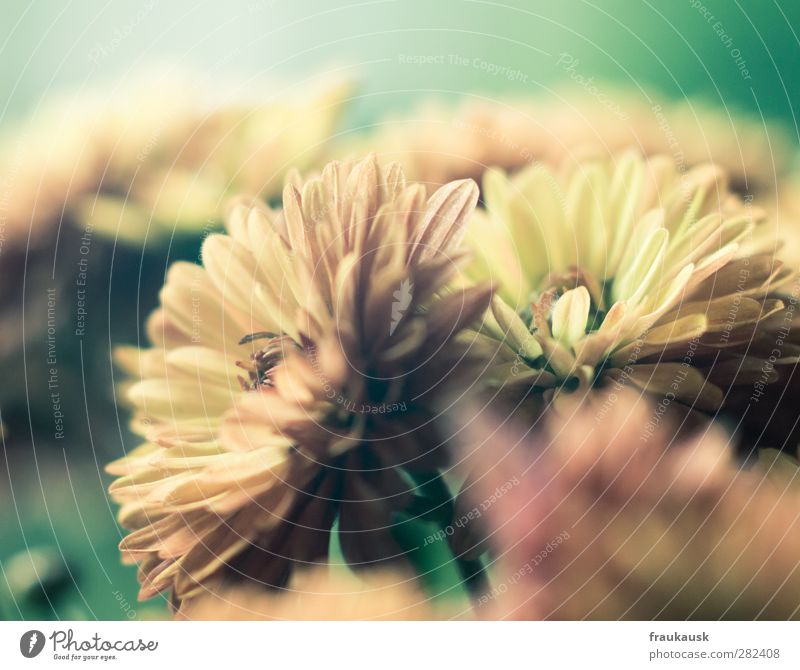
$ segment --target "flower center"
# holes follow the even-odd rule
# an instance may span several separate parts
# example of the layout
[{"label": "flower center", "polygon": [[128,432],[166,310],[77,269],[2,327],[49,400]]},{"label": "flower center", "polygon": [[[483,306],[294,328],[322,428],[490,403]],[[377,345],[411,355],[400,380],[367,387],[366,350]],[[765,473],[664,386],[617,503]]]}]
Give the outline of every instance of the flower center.
[{"label": "flower center", "polygon": [[272,373],[283,358],[287,347],[296,347],[295,343],[290,337],[267,332],[257,332],[242,337],[238,344],[242,345],[265,339],[268,343],[263,347],[252,352],[246,361],[236,361],[236,365],[246,371],[247,377],[239,375],[238,379],[243,389],[247,391],[258,390],[262,387],[269,387],[273,386]]},{"label": "flower center", "polygon": [[598,329],[604,318],[610,305],[610,295],[613,278],[601,283],[594,274],[576,266],[572,266],[567,271],[551,273],[544,278],[531,300],[530,305],[522,310],[520,315],[533,332],[546,322],[552,328],[552,312],[557,302],[564,293],[582,286],[587,290],[591,299],[589,314],[586,324],[585,332],[589,333]]}]

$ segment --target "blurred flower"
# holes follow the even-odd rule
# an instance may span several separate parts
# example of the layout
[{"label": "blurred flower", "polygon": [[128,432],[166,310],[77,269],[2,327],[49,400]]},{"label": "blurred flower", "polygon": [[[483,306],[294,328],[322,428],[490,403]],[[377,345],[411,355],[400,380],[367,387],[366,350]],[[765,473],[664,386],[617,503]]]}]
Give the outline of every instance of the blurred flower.
[{"label": "blurred flower", "polygon": [[410,178],[425,184],[432,190],[454,179],[472,178],[478,181],[487,167],[492,166],[514,169],[522,167],[550,153],[548,133],[538,120],[530,102],[509,101],[471,100],[457,107],[440,103],[428,103],[417,110],[408,118],[391,118],[383,120],[374,134],[356,140],[355,147],[379,152],[381,161],[400,163]]},{"label": "blurred flower", "polygon": [[76,219],[81,228],[90,225],[94,231],[139,243],[146,238],[183,230],[198,231],[221,220],[222,207],[231,193],[247,192],[267,199],[278,195],[289,166],[309,166],[319,155],[337,120],[348,88],[339,83],[303,96],[276,101],[218,95],[212,104],[189,78],[168,77],[157,74],[115,91],[84,91],[52,101],[0,145],[0,177],[7,193],[3,200],[8,239],[23,242],[31,229],[34,241],[42,237],[42,227],[56,227],[65,214]]},{"label": "blurred flower", "polygon": [[742,195],[768,196],[775,183],[788,171],[792,159],[790,137],[783,126],[697,98],[670,101],[651,93],[647,95],[628,89],[609,86],[602,97],[581,91],[564,91],[557,94],[556,99],[543,106],[541,122],[551,135],[556,146],[547,160],[560,162],[574,151],[578,155],[603,158],[612,157],[628,147],[635,147],[646,156],[666,155],[671,158],[680,172],[685,173],[695,166],[711,163],[720,166],[726,172],[732,190]]},{"label": "blurred flower", "polygon": [[94,179],[90,161],[86,156],[87,150],[93,151],[87,141],[87,113],[82,105],[71,105],[60,99],[33,114],[30,120],[13,128],[6,127],[0,139],[0,219],[2,223],[3,247],[25,249],[51,240],[50,232],[54,232],[71,197],[93,187]]},{"label": "blurred flower", "polygon": [[518,483],[485,510],[499,567],[493,586],[478,603],[478,615],[485,618],[550,619],[699,619],[783,619],[800,617],[800,472],[796,458],[765,451],[763,460],[750,471],[741,471],[732,460],[728,439],[715,426],[685,442],[675,443],[673,431],[661,426],[649,440],[642,437],[653,410],[645,398],[623,393],[600,419],[599,405],[574,405],[568,421],[548,421],[546,429],[534,434],[486,413],[465,422],[471,458],[482,474],[470,495],[479,500],[513,478]]},{"label": "blurred flower", "polygon": [[464,256],[456,249],[479,193],[471,181],[451,182],[427,199],[423,185],[408,185],[397,166],[379,167],[373,157],[357,163],[330,163],[320,175],[303,181],[294,173],[284,191],[282,212],[238,202],[227,217],[228,235],[210,235],[203,247],[203,268],[182,262],[172,266],[148,330],[153,349],[120,351],[120,361],[138,380],[126,392],[136,409],[134,427],[148,442],[108,469],[119,477],[110,490],[122,504],[120,523],[134,531],[120,545],[126,559],[139,562],[143,598],[171,589],[178,600],[200,592],[206,580],[224,571],[278,587],[286,582],[293,564],[321,560],[327,555],[332,525],[337,518],[342,551],[351,564],[369,564],[401,555],[391,533],[393,514],[408,505],[413,485],[404,472],[432,473],[444,462],[444,448],[437,429],[436,398],[470,369],[467,346],[456,337],[487,309],[491,291],[484,287],[444,290]]},{"label": "blurred flower", "polygon": [[769,253],[744,254],[741,247],[761,223],[761,214],[728,193],[723,172],[711,166],[699,166],[682,175],[667,157],[645,160],[630,151],[615,160],[588,160],[565,166],[559,174],[537,165],[510,176],[493,169],[484,176],[486,211],[477,214],[468,235],[475,255],[472,277],[499,281],[500,288],[484,328],[489,350],[498,350],[497,385],[515,398],[550,399],[599,387],[636,387],[663,398],[667,406],[674,403],[709,412],[719,409],[727,387],[751,383],[761,376],[766,335],[765,319],[783,310],[783,303],[772,295],[789,281],[793,274]]},{"label": "blurred flower", "polygon": [[682,173],[700,164],[713,163],[725,169],[736,192],[765,196],[790,168],[792,142],[782,127],[694,99],[671,101],[608,85],[600,97],[577,89],[556,90],[550,97],[511,97],[494,100],[474,98],[458,104],[427,103],[406,118],[386,118],[373,134],[355,142],[358,147],[380,152],[382,159],[400,162],[411,178],[435,186],[454,179],[470,177],[480,181],[482,173],[491,166],[511,171],[536,163],[559,164],[567,159],[612,157],[633,146],[645,155],[668,155]]},{"label": "blurred flower", "polygon": [[768,203],[767,208],[769,212],[769,225],[763,229],[760,242],[765,245],[775,249],[780,258],[793,268],[800,268],[800,173],[796,172],[787,175],[778,183],[774,199]]},{"label": "blurred flower", "polygon": [[[744,445],[750,452],[756,447],[772,447],[794,452],[800,444],[800,424],[797,420],[796,399],[800,393],[800,373],[797,368],[800,361],[800,311],[797,304],[800,299],[800,276],[795,275],[793,281],[781,290],[785,307],[766,321],[761,340],[753,344],[752,351],[759,349],[762,358],[761,373],[754,381],[751,394],[731,396],[727,404],[729,413],[736,419],[738,433],[745,435]],[[790,268],[800,269],[800,173],[791,173],[778,183],[775,199],[767,205],[768,216],[767,225],[760,227],[750,246],[771,250]]]},{"label": "blurred flower", "polygon": [[299,571],[288,588],[270,592],[241,586],[208,593],[187,602],[178,613],[178,618],[189,620],[433,620],[461,617],[449,607],[432,601],[414,585],[413,579],[401,573],[381,572],[358,579],[345,571],[321,567],[311,570]]}]

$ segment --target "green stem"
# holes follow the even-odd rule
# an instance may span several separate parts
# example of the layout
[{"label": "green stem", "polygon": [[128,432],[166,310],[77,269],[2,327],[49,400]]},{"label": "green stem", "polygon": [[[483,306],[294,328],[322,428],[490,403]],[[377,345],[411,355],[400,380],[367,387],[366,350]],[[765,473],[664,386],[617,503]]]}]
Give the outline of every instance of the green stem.
[{"label": "green stem", "polygon": [[[417,485],[419,493],[424,495],[430,511],[421,517],[436,524],[438,530],[444,531],[453,524],[454,508],[454,499],[441,473],[409,473]],[[471,559],[456,555],[447,541],[449,551],[463,585],[472,600],[476,601],[489,591],[489,581],[483,562],[479,559]]]},{"label": "green stem", "polygon": [[488,594],[490,585],[485,567],[480,559],[469,559],[456,557],[455,559],[465,587],[471,598],[474,604],[483,596]]}]

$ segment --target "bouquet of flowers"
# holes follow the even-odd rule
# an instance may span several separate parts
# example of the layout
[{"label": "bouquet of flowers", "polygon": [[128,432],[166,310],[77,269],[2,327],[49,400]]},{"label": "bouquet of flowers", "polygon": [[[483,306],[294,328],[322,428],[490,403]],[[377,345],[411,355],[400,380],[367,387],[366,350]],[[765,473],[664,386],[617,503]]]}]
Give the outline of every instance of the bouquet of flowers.
[{"label": "bouquet of flowers", "polygon": [[725,128],[716,110],[664,102],[656,114],[619,90],[623,118],[578,95],[558,104],[526,99],[447,105],[433,101],[406,118],[386,118],[368,133],[338,132],[350,89],[340,85],[292,102],[239,101],[225,105],[175,104],[167,118],[122,105],[91,116],[92,149],[66,179],[62,163],[22,167],[37,181],[38,225],[66,210],[76,223],[130,245],[184,234],[203,243],[198,259],[170,262],[143,344],[116,347],[114,355],[138,445],[107,466],[125,535],[120,546],[123,561],[137,565],[142,598],[166,597],[178,618],[524,618],[791,618],[800,615],[800,539],[795,368],[800,356],[795,179],[773,130],[743,119]]}]

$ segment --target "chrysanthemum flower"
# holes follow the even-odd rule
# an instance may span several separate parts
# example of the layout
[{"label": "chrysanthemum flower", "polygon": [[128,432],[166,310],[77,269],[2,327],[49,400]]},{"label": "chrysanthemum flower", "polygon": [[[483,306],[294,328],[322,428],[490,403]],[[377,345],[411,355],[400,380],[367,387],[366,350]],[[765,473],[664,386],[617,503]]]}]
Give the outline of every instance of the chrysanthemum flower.
[{"label": "chrysanthemum flower", "polygon": [[641,439],[654,409],[643,397],[624,393],[598,421],[603,403],[573,406],[568,420],[548,421],[545,429],[530,433],[510,419],[480,413],[467,418],[464,432],[474,465],[483,472],[469,495],[479,502],[503,485],[505,492],[484,513],[497,563],[493,583],[477,605],[480,618],[543,619],[698,619],[792,619],[800,617],[800,471],[796,457],[768,450],[751,470],[741,470],[731,455],[730,440],[717,425],[685,442],[675,441],[673,428],[659,427],[647,441]]},{"label": "chrysanthemum flower", "polygon": [[536,160],[553,155],[551,138],[536,116],[536,107],[529,101],[479,99],[466,101],[457,106],[433,102],[421,106],[408,116],[383,119],[374,133],[358,138],[355,147],[378,152],[382,161],[400,163],[409,178],[426,184],[431,191],[454,179],[472,178],[480,182],[481,176],[488,166],[496,166],[511,170],[520,168]]},{"label": "chrysanthemum flower", "polygon": [[762,232],[759,242],[774,249],[779,257],[792,267],[800,268],[800,172],[793,172],[784,176],[777,185],[772,200],[768,200],[765,207],[769,214],[769,224]]},{"label": "chrysanthemum flower", "polygon": [[738,193],[769,197],[769,192],[788,170],[792,162],[791,139],[782,125],[766,122],[763,118],[733,111],[695,97],[676,101],[617,86],[603,84],[603,97],[594,95],[580,89],[559,91],[548,101],[540,103],[538,112],[532,115],[551,136],[551,153],[538,158],[543,161],[559,161],[575,153],[607,158],[633,146],[647,156],[667,155],[683,170],[710,163],[720,166],[726,172],[731,189]]},{"label": "chrysanthemum flower", "polygon": [[[85,104],[70,103],[57,99],[30,116],[25,122],[5,126],[0,137],[0,202],[2,206],[6,245],[12,249],[40,245],[50,240],[70,199],[93,187],[98,177],[94,168],[93,146],[87,146],[87,137],[91,123],[87,121],[89,114]],[[92,153],[88,159],[85,153]]]},{"label": "chrysanthemum flower", "polygon": [[81,228],[91,225],[94,232],[116,236],[121,242],[138,242],[177,230],[199,232],[222,219],[223,208],[230,195],[245,192],[268,199],[279,196],[285,176],[291,166],[304,168],[320,157],[339,117],[349,86],[337,84],[277,101],[211,91],[187,78],[156,74],[111,90],[89,90],[52,100],[26,124],[14,129],[0,146],[0,181],[8,186],[4,210],[9,234],[19,234],[23,243],[32,228],[35,241],[47,225],[54,228],[64,216],[76,219]]},{"label": "chrysanthemum flower", "polygon": [[613,160],[578,162],[556,173],[542,166],[531,167],[511,176],[492,170],[484,178],[485,211],[478,214],[469,232],[476,259],[472,276],[499,281],[500,288],[491,308],[493,319],[486,323],[487,347],[499,340],[497,383],[508,393],[550,399],[562,393],[583,392],[596,387],[635,387],[656,395],[667,403],[711,412],[719,408],[730,385],[752,383],[762,370],[763,350],[750,344],[758,340],[765,320],[783,308],[781,300],[772,296],[793,274],[769,253],[745,255],[741,247],[760,223],[760,214],[727,192],[724,175],[712,166],[700,166],[683,175],[667,157],[644,160],[632,152]]},{"label": "chrysanthemum flower", "polygon": [[[769,319],[760,338],[750,349],[759,351],[763,359],[760,377],[754,382],[750,396],[732,398],[729,407],[732,414],[741,418],[741,432],[746,433],[748,446],[765,446],[793,451],[800,445],[800,424],[797,420],[796,400],[800,391],[800,305],[800,275],[795,275],[790,283],[780,290],[786,307]],[[776,203],[768,206],[769,224],[758,234],[754,243],[768,249],[774,249],[778,257],[790,268],[800,269],[800,175],[794,174],[781,181],[778,187]]]},{"label": "chrysanthemum flower", "polygon": [[[321,155],[339,117],[348,86],[334,85],[302,97],[260,102],[248,99],[232,99],[211,108],[193,94],[176,110],[166,110],[155,97],[144,97],[145,102],[123,108],[130,111],[104,118],[96,130],[106,163],[98,186],[73,203],[80,222],[90,223],[96,230],[136,242],[175,231],[199,231],[221,221],[225,204],[231,195],[246,193],[265,199],[279,198],[284,178],[292,165],[302,170]],[[153,104],[160,112],[148,109]]]},{"label": "chrysanthemum flower", "polygon": [[556,164],[579,157],[609,158],[633,146],[647,156],[668,155],[683,171],[708,162],[723,167],[735,192],[769,198],[776,183],[786,175],[790,166],[792,141],[783,128],[743,114],[734,114],[698,100],[670,101],[623,88],[603,85],[603,97],[593,96],[580,89],[558,89],[548,97],[523,96],[494,99],[469,99],[456,104],[428,103],[406,116],[383,119],[376,130],[356,146],[380,152],[387,160],[399,161],[411,178],[437,186],[450,180],[469,177],[480,181],[482,173],[491,166],[511,171],[536,163]]},{"label": "chrysanthemum flower", "polygon": [[140,563],[143,598],[170,589],[179,600],[202,591],[206,581],[221,574],[246,576],[264,584],[283,585],[293,565],[326,557],[335,520],[344,556],[353,564],[369,564],[402,554],[392,536],[393,513],[408,505],[415,485],[406,472],[426,478],[444,462],[444,446],[437,430],[436,399],[469,369],[468,342],[456,341],[458,335],[487,310],[491,291],[485,287],[444,290],[464,256],[457,248],[478,197],[477,185],[467,180],[448,184],[428,198],[423,185],[407,184],[398,166],[380,168],[373,157],[357,163],[330,163],[319,176],[302,181],[294,174],[284,190],[282,212],[238,203],[227,218],[229,234],[209,236],[203,247],[203,266],[174,264],[148,327],[153,349],[121,351],[123,364],[141,378],[126,393],[136,408],[135,426],[148,442],[109,469],[120,476],[110,490],[122,504],[121,525],[134,530],[120,546],[126,558]]}]

